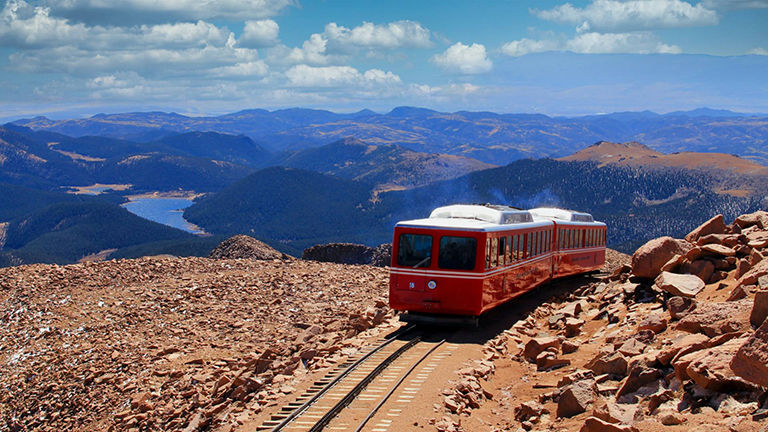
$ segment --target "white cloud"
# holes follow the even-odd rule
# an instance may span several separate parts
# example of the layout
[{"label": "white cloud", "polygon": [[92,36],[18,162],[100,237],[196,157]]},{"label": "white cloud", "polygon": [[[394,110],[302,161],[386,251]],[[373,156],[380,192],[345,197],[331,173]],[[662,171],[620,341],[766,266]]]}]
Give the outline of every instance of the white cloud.
[{"label": "white cloud", "polygon": [[492,61],[488,58],[484,45],[475,43],[471,45],[465,45],[461,42],[457,42],[442,53],[434,55],[430,60],[440,67],[448,71],[458,72],[464,74],[476,74],[490,71],[492,67]]},{"label": "white cloud", "polygon": [[623,53],[646,54],[650,53],[675,54],[682,52],[678,46],[665,44],[650,32],[612,33],[602,33],[590,32],[576,35],[573,39],[562,41],[550,39],[538,40],[523,39],[506,43],[500,48],[503,53],[512,56],[520,56],[531,53],[550,51],[565,50],[577,53],[594,54]]},{"label": "white cloud", "polygon": [[563,49],[561,42],[556,40],[550,40],[546,39],[542,40],[535,40],[524,38],[523,39],[506,43],[502,45],[501,52],[510,56],[520,56],[531,53],[550,51],[559,50]]},{"label": "white cloud", "polygon": [[268,20],[248,21],[245,22],[243,33],[238,40],[239,45],[252,48],[273,46],[278,43],[279,26],[275,21],[267,19]]},{"label": "white cloud", "polygon": [[758,55],[768,56],[768,50],[764,49],[765,48],[757,47],[759,48],[755,48],[747,52],[747,54]]},{"label": "white cloud", "polygon": [[350,66],[335,66],[317,67],[301,64],[292,67],[285,72],[285,74],[291,86],[300,87],[337,87],[354,85],[361,86],[374,84],[381,85],[389,85],[402,83],[399,77],[391,72],[386,72],[376,69],[372,69],[361,73],[356,69]]},{"label": "white cloud", "polygon": [[431,46],[430,31],[414,21],[403,20],[381,25],[377,25],[370,22],[365,22],[361,25],[351,29],[332,22],[326,25],[323,35],[332,46],[347,49],[351,47],[377,48],[392,49],[404,47],[411,47],[426,48]]},{"label": "white cloud", "polygon": [[329,58],[326,53],[327,40],[321,34],[312,34],[308,40],[304,41],[301,48],[296,47],[292,49],[285,55],[282,56],[279,49],[277,56],[282,57],[282,60],[293,64],[308,63],[306,64],[323,65],[329,63]]},{"label": "white cloud", "polygon": [[546,20],[577,25],[579,30],[583,32],[591,31],[604,32],[624,32],[640,30],[694,26],[714,25],[718,23],[717,13],[700,4],[693,5],[681,0],[594,0],[584,8],[579,8],[567,3],[548,10],[531,10],[535,15]]},{"label": "white cloud", "polygon": [[211,1],[189,0],[44,0],[43,4],[49,7],[58,15],[66,17],[76,21],[97,24],[123,25],[133,23],[150,23],[167,22],[175,20],[196,20],[221,19],[244,20],[261,19],[276,15],[283,9],[294,4],[294,0],[221,0]]},{"label": "white cloud", "polygon": [[768,0],[702,0],[702,6],[712,9],[723,10],[746,9],[768,8]]},{"label": "white cloud", "polygon": [[22,1],[13,0],[7,3],[0,14],[0,46],[9,46],[17,48],[34,49],[49,47],[74,46],[82,49],[95,50],[105,50],[147,48],[174,48],[203,47],[213,45],[226,45],[232,34],[225,28],[220,28],[207,22],[162,24],[150,26],[118,27],[87,26],[79,23],[71,23],[65,19],[51,16],[48,8],[38,7],[34,8]]},{"label": "white cloud", "polygon": [[221,78],[252,78],[263,77],[267,75],[269,71],[268,65],[262,60],[257,60],[255,61],[251,61],[239,63],[229,66],[224,66],[212,69],[209,73],[213,76]]}]

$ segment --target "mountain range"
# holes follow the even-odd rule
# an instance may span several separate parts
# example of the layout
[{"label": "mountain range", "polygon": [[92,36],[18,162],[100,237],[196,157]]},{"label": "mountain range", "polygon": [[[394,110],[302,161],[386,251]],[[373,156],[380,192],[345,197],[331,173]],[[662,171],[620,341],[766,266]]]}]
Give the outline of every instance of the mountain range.
[{"label": "mountain range", "polygon": [[193,131],[246,135],[274,153],[328,144],[343,138],[357,138],[371,144],[397,144],[419,152],[449,154],[470,157],[490,164],[501,165],[523,158],[564,157],[601,140],[616,142],[638,141],[660,152],[693,151],[735,154],[768,165],[768,116],[743,114],[722,110],[703,109],[665,114],[657,114],[649,111],[617,113],[576,117],[551,117],[540,114],[504,114],[463,111],[448,113],[413,107],[398,107],[383,115],[367,110],[349,114],[341,114],[328,111],[295,108],[275,111],[249,110],[213,117],[190,117],[172,113],[143,113],[101,114],[85,119],[53,120],[42,117],[18,120],[12,124],[79,137],[92,135],[146,142],[155,141],[161,137]]}]

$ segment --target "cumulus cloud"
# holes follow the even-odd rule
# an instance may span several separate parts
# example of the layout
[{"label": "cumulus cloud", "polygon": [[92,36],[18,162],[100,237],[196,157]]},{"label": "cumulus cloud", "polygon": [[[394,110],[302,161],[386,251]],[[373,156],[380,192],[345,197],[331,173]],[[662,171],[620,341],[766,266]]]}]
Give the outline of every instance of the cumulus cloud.
[{"label": "cumulus cloud", "polygon": [[128,48],[169,48],[202,47],[210,45],[226,45],[232,36],[231,31],[203,21],[192,23],[183,22],[148,26],[120,27],[87,26],[80,23],[70,23],[67,19],[51,16],[49,8],[33,7],[22,1],[9,1],[0,14],[0,46],[28,49],[35,49],[60,46],[76,46],[82,49],[105,50]]},{"label": "cumulus cloud", "polygon": [[550,40],[546,39],[542,40],[536,40],[525,38],[524,39],[509,42],[502,45],[501,52],[510,56],[520,56],[531,53],[550,51],[560,50],[564,49],[561,42],[556,40]]},{"label": "cumulus cloud", "polygon": [[401,80],[399,76],[390,72],[386,72],[376,69],[372,69],[361,73],[356,69],[350,66],[336,66],[316,67],[302,64],[294,66],[287,70],[285,74],[291,86],[300,87],[335,87],[357,85],[357,86],[374,84],[383,85],[400,84]]},{"label": "cumulus cloud", "polygon": [[394,49],[404,47],[411,47],[426,48],[431,46],[430,31],[414,21],[403,20],[381,25],[377,25],[370,22],[365,22],[361,25],[351,29],[332,22],[326,25],[323,36],[334,47],[345,49],[353,47]]},{"label": "cumulus cloud", "polygon": [[178,20],[205,20],[222,19],[245,20],[262,19],[276,15],[283,9],[294,4],[295,0],[221,0],[211,1],[189,0],[121,0],[117,1],[97,0],[43,0],[43,5],[48,7],[57,15],[79,22],[106,25],[121,25],[141,23],[160,23]]},{"label": "cumulus cloud", "polygon": [[551,51],[571,51],[576,53],[595,54],[618,53],[649,54],[649,53],[674,54],[680,53],[681,49],[677,46],[663,43],[652,32],[608,33],[602,33],[590,32],[578,34],[570,40],[562,40],[549,39],[539,40],[523,39],[506,43],[501,48],[501,52],[510,56],[520,56],[531,53]]},{"label": "cumulus cloud", "polygon": [[268,20],[246,21],[242,35],[238,39],[238,44],[245,47],[249,47],[253,48],[273,46],[278,43],[279,26],[274,20],[266,19]]},{"label": "cumulus cloud", "polygon": [[566,49],[578,53],[630,53],[645,54],[652,53],[675,54],[680,53],[681,49],[677,46],[664,44],[655,37],[652,33],[646,32],[620,33],[610,33],[604,34],[591,32],[580,34],[566,43]]},{"label": "cumulus cloud", "polygon": [[680,27],[714,25],[718,23],[717,13],[701,4],[694,5],[681,0],[594,0],[584,8],[579,8],[567,3],[548,10],[531,10],[535,15],[546,20],[577,25],[579,30],[583,32],[626,32],[630,31]]},{"label": "cumulus cloud", "polygon": [[430,60],[435,64],[445,70],[465,74],[475,74],[484,73],[490,71],[492,67],[492,62],[488,57],[484,45],[475,43],[471,45],[466,45],[460,42],[457,42],[442,53],[434,55]]},{"label": "cumulus cloud", "polygon": [[703,6],[711,9],[724,10],[747,9],[751,9],[768,8],[768,0],[703,0],[702,3]]},{"label": "cumulus cloud", "polygon": [[328,64],[330,60],[326,52],[327,41],[321,34],[312,34],[309,39],[303,42],[302,46],[291,49],[286,53],[283,53],[285,49],[278,49],[273,57],[278,61],[283,61],[294,64],[304,63],[318,65]]}]

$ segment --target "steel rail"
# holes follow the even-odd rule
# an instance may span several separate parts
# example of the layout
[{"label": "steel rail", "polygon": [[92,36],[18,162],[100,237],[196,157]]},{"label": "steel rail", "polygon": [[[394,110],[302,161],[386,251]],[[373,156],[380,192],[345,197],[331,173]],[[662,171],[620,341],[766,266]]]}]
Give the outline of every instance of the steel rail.
[{"label": "steel rail", "polygon": [[389,356],[383,361],[372,371],[365,377],[333,407],[319,420],[308,430],[311,432],[319,432],[340,412],[356,398],[359,393],[391,363],[401,355],[422,340],[421,337],[416,337],[405,344]]},{"label": "steel rail", "polygon": [[364,420],[359,425],[355,430],[355,432],[360,432],[363,428],[386,402],[402,383],[413,371],[413,370],[439,347],[445,342],[445,338],[433,347],[416,362],[412,366],[395,384],[394,386],[372,410]]},{"label": "steel rail", "polygon": [[348,367],[340,374],[327,384],[317,393],[297,408],[277,425],[271,430],[274,432],[280,431],[293,421],[297,417],[303,413],[313,404],[329,390],[358,367],[362,363],[372,355],[384,348],[394,341],[400,336],[409,332],[415,328],[415,324],[410,326],[401,328],[394,333],[387,339],[378,346],[364,355]]}]

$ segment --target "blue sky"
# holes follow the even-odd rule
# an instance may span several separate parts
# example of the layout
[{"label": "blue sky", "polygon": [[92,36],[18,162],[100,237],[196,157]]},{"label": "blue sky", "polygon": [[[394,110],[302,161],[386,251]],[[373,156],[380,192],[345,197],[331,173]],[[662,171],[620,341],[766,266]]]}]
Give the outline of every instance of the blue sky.
[{"label": "blue sky", "polygon": [[387,0],[323,1],[268,0],[168,1],[140,0],[0,0],[0,120],[44,114],[56,118],[105,112],[161,110],[193,114],[218,114],[248,108],[310,107],[352,112],[364,108],[385,111],[400,105],[422,106],[445,111],[481,110],[572,115],[646,109],[662,112],[706,106],[746,112],[768,112],[768,0],[562,0],[416,1]]}]

